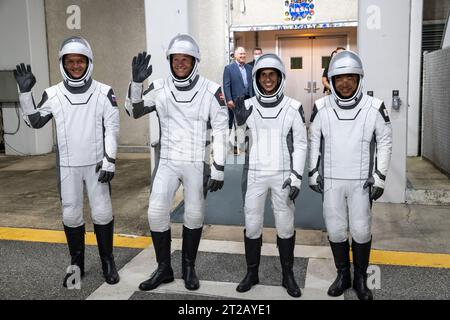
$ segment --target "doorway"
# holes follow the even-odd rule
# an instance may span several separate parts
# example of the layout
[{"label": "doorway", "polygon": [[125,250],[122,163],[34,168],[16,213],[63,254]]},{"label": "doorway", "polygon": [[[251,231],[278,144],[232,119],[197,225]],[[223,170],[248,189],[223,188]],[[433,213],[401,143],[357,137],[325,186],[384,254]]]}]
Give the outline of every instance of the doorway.
[{"label": "doorway", "polygon": [[305,119],[308,126],[312,109],[315,101],[324,95],[324,87],[322,83],[322,77],[324,69],[328,66],[331,58],[331,52],[338,47],[343,47],[347,48],[347,36],[335,36],[288,37],[281,37],[277,39],[278,54],[285,64],[286,72],[286,83],[285,94],[301,102],[305,113]]}]

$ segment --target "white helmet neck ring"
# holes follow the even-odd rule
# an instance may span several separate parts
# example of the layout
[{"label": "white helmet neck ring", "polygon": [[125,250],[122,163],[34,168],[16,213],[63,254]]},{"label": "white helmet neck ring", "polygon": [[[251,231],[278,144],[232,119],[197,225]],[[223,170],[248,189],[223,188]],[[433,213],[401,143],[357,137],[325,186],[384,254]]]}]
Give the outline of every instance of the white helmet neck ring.
[{"label": "white helmet neck ring", "polygon": [[280,100],[283,96],[285,79],[283,74],[280,72],[281,76],[281,80],[279,82],[277,90],[274,93],[270,94],[265,94],[261,88],[260,89],[260,85],[257,80],[257,75],[253,80],[253,89],[254,87],[256,97],[259,102],[266,104],[271,104],[275,103]]},{"label": "white helmet neck ring", "polygon": [[174,72],[172,67],[171,58],[169,59],[170,67],[170,75],[176,87],[183,88],[190,86],[195,80],[198,73],[198,67],[199,63],[197,59],[193,56],[194,65],[191,72],[187,77],[183,78],[182,79],[177,77]]},{"label": "white helmet neck ring", "polygon": [[[59,53],[59,57],[60,71],[65,83],[71,87],[81,87],[87,84],[92,76],[93,68],[93,55],[92,50],[88,42],[83,38],[77,36],[73,36],[64,40],[61,46]],[[76,54],[83,55],[87,60],[87,66],[83,76],[75,80],[70,74],[64,67],[64,57],[69,54]]]},{"label": "white helmet neck ring", "polygon": [[[252,71],[252,82],[256,97],[258,101],[264,104],[275,104],[283,98],[284,92],[285,81],[286,77],[284,64],[280,58],[276,54],[268,53],[260,56],[256,61]],[[266,94],[263,89],[259,83],[260,71],[265,69],[272,69],[277,71],[279,81],[278,86],[274,93]]]},{"label": "white helmet neck ring", "polygon": [[63,77],[65,83],[71,87],[81,87],[87,84],[91,78],[93,70],[93,64],[91,60],[86,57],[88,62],[87,63],[87,67],[82,77],[81,77],[77,79],[72,78],[70,74],[64,67],[64,55],[61,59],[60,66],[60,71]]},{"label": "white helmet neck ring", "polygon": [[363,77],[359,76],[359,80],[357,88],[354,93],[351,97],[345,98],[341,97],[336,91],[333,77],[330,79],[331,83],[330,87],[335,101],[338,106],[344,108],[352,108],[356,106],[358,104],[362,97],[362,78]]}]

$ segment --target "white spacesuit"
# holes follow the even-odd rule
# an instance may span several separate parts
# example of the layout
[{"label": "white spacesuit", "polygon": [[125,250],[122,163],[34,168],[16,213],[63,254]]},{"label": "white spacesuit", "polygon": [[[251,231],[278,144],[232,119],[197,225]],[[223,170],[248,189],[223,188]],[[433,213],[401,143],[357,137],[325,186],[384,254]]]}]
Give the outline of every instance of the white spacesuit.
[{"label": "white spacesuit", "polygon": [[[382,101],[367,95],[362,92],[363,68],[360,58],[352,51],[344,51],[335,55],[330,63],[328,76],[331,84],[332,95],[326,96],[316,101],[311,116],[309,166],[310,185],[316,192],[323,192],[323,212],[326,226],[338,273],[338,278],[327,293],[333,296],[338,296],[351,285],[350,270],[348,232],[349,227],[353,239],[352,244],[355,269],[355,279],[354,286],[360,298],[371,298],[371,294],[367,287],[363,288],[361,283],[365,281],[371,242],[371,202],[383,194],[385,178],[389,167],[392,145],[392,130],[387,111]],[[356,89],[350,97],[345,98],[336,90],[335,77],[356,74],[359,78]]]},{"label": "white spacesuit", "polygon": [[[203,77],[197,73],[200,56],[198,45],[192,37],[186,34],[179,34],[170,42],[167,52],[167,58],[171,66],[169,78],[153,81],[144,93],[142,83],[151,73],[151,67],[147,67],[151,57],[144,52],[133,59],[133,80],[130,85],[125,105],[129,114],[137,118],[153,111],[157,112],[160,128],[160,148],[152,183],[148,213],[149,223],[158,263],[158,270],[150,279],[139,286],[143,290],[152,290],[162,283],[173,281],[173,272],[170,265],[170,214],[175,193],[182,182],[184,189],[184,215],[182,260],[183,264],[183,277],[187,289],[194,290],[199,288],[199,282],[195,274],[194,265],[202,230],[205,211],[205,201],[207,190],[214,191],[222,188],[223,184],[227,141],[228,121],[227,109],[221,97],[221,86]],[[187,76],[180,78],[173,67],[174,61],[178,56],[192,59],[192,70]],[[210,151],[209,146],[212,133],[213,162],[210,166]]]},{"label": "white spacesuit", "polygon": [[[85,183],[91,208],[91,213],[98,242],[105,279],[110,284],[116,283],[120,280],[114,265],[113,248],[113,218],[110,194],[110,181],[114,176],[119,128],[119,112],[112,88],[92,79],[93,61],[92,51],[87,41],[79,37],[70,37],[63,42],[59,52],[60,68],[64,81],[45,90],[41,101],[36,108],[32,95],[31,89],[35,82],[30,66],[26,69],[24,64],[18,65],[15,73],[20,93],[20,103],[24,118],[28,125],[34,128],[42,128],[50,119],[55,118],[57,138],[57,150],[58,186],[61,198],[63,221],[73,265],[77,265],[84,275],[84,243],[85,225],[83,217],[83,182]],[[74,78],[65,65],[66,56],[80,55],[85,57],[86,68],[82,77]],[[63,285],[65,286],[69,274],[65,277]]]},{"label": "white spacesuit", "polygon": [[[244,105],[242,98],[238,99],[235,110],[235,115],[238,126],[246,124],[246,161],[242,180],[245,219],[245,245],[248,271],[246,277],[236,289],[240,292],[245,292],[258,282],[258,268],[261,248],[264,212],[266,197],[270,190],[272,204],[278,236],[277,241],[280,253],[280,258],[283,269],[283,284],[287,289],[289,294],[296,297],[302,295],[292,274],[293,256],[293,251],[295,244],[294,215],[294,200],[299,192],[306,158],[307,144],[307,135],[303,110],[301,103],[284,95],[285,70],[282,62],[276,54],[264,54],[256,62],[252,72],[253,84],[256,96],[246,100]],[[265,70],[275,70],[278,74],[278,85],[272,94],[267,93],[260,82],[260,74]]]}]

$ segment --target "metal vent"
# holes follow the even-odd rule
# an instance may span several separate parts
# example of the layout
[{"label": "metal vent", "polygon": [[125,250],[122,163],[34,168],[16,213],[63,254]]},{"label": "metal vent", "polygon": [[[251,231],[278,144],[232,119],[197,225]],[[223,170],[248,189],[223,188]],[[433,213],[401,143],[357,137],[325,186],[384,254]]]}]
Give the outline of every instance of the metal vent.
[{"label": "metal vent", "polygon": [[441,44],[444,33],[445,23],[434,23],[432,24],[423,24],[422,33],[422,52],[427,51],[429,52],[437,50],[441,48]]}]

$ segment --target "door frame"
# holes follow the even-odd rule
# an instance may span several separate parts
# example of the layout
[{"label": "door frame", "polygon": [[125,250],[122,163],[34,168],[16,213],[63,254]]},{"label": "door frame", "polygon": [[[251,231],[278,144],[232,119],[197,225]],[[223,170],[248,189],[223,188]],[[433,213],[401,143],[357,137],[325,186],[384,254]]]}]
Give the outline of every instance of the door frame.
[{"label": "door frame", "polygon": [[310,34],[302,35],[304,34],[294,35],[276,35],[276,53],[279,57],[280,51],[280,40],[290,39],[309,38],[307,39],[314,38],[328,38],[345,37],[346,41],[346,49],[349,50],[350,46],[350,38],[348,33],[335,33],[331,34],[317,34],[319,35]]}]

